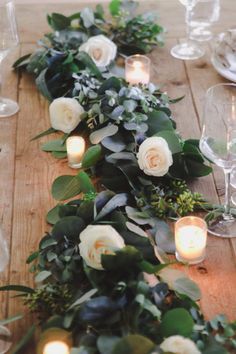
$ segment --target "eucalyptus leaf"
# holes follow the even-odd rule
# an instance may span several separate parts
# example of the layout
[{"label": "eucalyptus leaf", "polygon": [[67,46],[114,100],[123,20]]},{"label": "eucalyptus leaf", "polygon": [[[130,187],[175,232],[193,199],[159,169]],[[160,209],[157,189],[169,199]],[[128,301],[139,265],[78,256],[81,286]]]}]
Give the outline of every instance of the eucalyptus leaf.
[{"label": "eucalyptus leaf", "polygon": [[92,147],[88,148],[83,157],[82,163],[82,167],[85,168],[89,168],[94,166],[98,161],[101,158],[102,152],[101,146],[98,144],[99,145],[90,146]]},{"label": "eucalyptus leaf", "polygon": [[175,253],[175,246],[174,235],[168,224],[165,221],[161,220],[155,219],[155,227],[156,231],[155,236],[155,241],[157,246],[165,251],[165,252],[170,253]]},{"label": "eucalyptus leaf", "polygon": [[26,286],[18,285],[8,285],[0,287],[0,291],[14,291],[28,294],[32,294],[36,291],[35,290]]},{"label": "eucalyptus leaf", "polygon": [[113,15],[111,16],[116,16],[118,15],[120,11],[121,3],[122,3],[121,0],[112,0],[109,5],[109,9],[111,14]]},{"label": "eucalyptus leaf", "polygon": [[77,178],[79,182],[81,191],[84,193],[95,192],[95,188],[91,180],[86,172],[82,171],[77,175]]},{"label": "eucalyptus leaf", "polygon": [[112,351],[114,347],[118,342],[120,339],[119,337],[111,335],[102,335],[98,337],[97,344],[98,349],[100,353],[105,354],[112,354]]},{"label": "eucalyptus leaf", "polygon": [[130,222],[126,222],[126,226],[129,230],[142,237],[146,237],[147,238],[148,236],[146,232],[138,226]]},{"label": "eucalyptus leaf", "polygon": [[66,152],[66,146],[63,142],[62,139],[58,139],[54,140],[44,143],[41,148],[43,151],[50,152],[54,151],[59,152]]},{"label": "eucalyptus leaf", "polygon": [[46,219],[48,223],[53,225],[60,220],[59,212],[60,208],[60,205],[56,205],[55,207],[50,210],[47,214],[47,215]]},{"label": "eucalyptus leaf", "polygon": [[27,54],[23,56],[18,59],[14,62],[13,67],[14,69],[18,69],[26,66],[27,65],[28,65],[30,57],[31,57],[31,54]]},{"label": "eucalyptus leaf", "polygon": [[146,225],[150,223],[150,221],[153,226],[153,221],[149,214],[145,212],[141,211],[138,210],[138,209],[128,206],[126,206],[125,209],[127,214],[129,218],[130,219],[136,222],[137,224],[142,225]]},{"label": "eucalyptus leaf", "polygon": [[58,131],[51,127],[45,131],[42,132],[31,139],[31,141],[35,140],[44,136],[46,136],[53,133],[57,132]]},{"label": "eucalyptus leaf", "polygon": [[115,346],[111,353],[112,354],[150,354],[153,349],[154,351],[155,345],[151,340],[146,337],[140,335],[134,334],[122,338]]},{"label": "eucalyptus leaf", "polygon": [[74,302],[69,308],[69,310],[75,307],[80,305],[85,302],[91,299],[92,296],[93,298],[93,294],[94,295],[99,291],[96,289],[92,289],[86,293],[81,297]]},{"label": "eucalyptus leaf", "polygon": [[89,55],[85,52],[82,51],[77,54],[76,59],[77,59],[83,63],[97,78],[101,79],[102,77],[100,70],[98,68],[94,62]]},{"label": "eucalyptus leaf", "polygon": [[128,197],[126,193],[120,193],[122,194],[118,194],[111,198],[107,203],[96,216],[95,221],[97,221],[103,218],[107,215],[111,213],[112,211],[118,207],[126,206]]},{"label": "eucalyptus leaf", "polygon": [[61,176],[56,179],[53,183],[52,188],[52,196],[57,200],[65,200],[80,194],[81,190],[80,183],[78,176],[64,175],[66,176]]},{"label": "eucalyptus leaf", "polygon": [[154,135],[156,136],[164,138],[168,144],[170,151],[171,149],[172,154],[178,153],[182,151],[182,147],[180,143],[180,139],[179,138],[175,132],[171,130],[163,130]]},{"label": "eucalyptus leaf", "polygon": [[96,144],[100,143],[103,139],[109,136],[113,136],[114,135],[118,132],[118,126],[117,126],[113,124],[108,124],[106,127],[99,129],[90,134],[90,141],[92,144]]},{"label": "eucalyptus leaf", "polygon": [[186,337],[190,337],[193,331],[194,323],[192,318],[190,314],[186,309],[182,308],[176,308],[166,312],[163,317],[160,325],[160,329],[163,336],[163,337],[167,337],[175,335],[180,335]]},{"label": "eucalyptus leaf", "polygon": [[67,152],[55,151],[53,151],[52,154],[52,156],[58,159],[63,159],[67,157]]},{"label": "eucalyptus leaf", "polygon": [[184,278],[179,278],[174,281],[174,283],[173,290],[174,290],[180,294],[185,295],[186,295],[194,301],[198,301],[201,297],[201,293],[200,289],[197,284],[190,279],[186,277],[182,277]]},{"label": "eucalyptus leaf", "polygon": [[82,218],[81,218],[77,216],[66,216],[58,221],[54,226],[52,230],[52,234],[55,238],[56,240],[60,240],[64,238],[65,237],[70,240],[71,239],[76,241],[79,242],[79,236],[82,231],[85,227],[86,226]]},{"label": "eucalyptus leaf", "polygon": [[117,133],[111,137],[107,137],[103,139],[101,143],[104,147],[113,152],[117,153],[123,151],[126,146],[126,144],[120,133]]},{"label": "eucalyptus leaf", "polygon": [[23,315],[19,314],[20,315],[15,315],[10,317],[6,319],[0,320],[0,326],[4,326],[16,321],[22,319],[23,317]]},{"label": "eucalyptus leaf", "polygon": [[152,136],[164,130],[168,130],[172,131],[173,129],[173,125],[169,118],[167,114],[161,111],[157,111],[153,110],[152,112],[148,114],[148,119],[146,122],[148,125],[148,130],[147,134],[148,136]]},{"label": "eucalyptus leaf", "polygon": [[70,26],[71,21],[70,18],[67,17],[59,13],[52,13],[50,17],[49,23],[52,28],[57,31],[63,30],[69,26]]},{"label": "eucalyptus leaf", "polygon": [[94,14],[91,8],[85,7],[87,8],[85,8],[81,11],[80,16],[82,19],[85,27],[87,28],[91,27],[94,23],[95,21]]},{"label": "eucalyptus leaf", "polygon": [[51,276],[52,273],[49,271],[44,270],[40,272],[40,274],[39,272],[35,278],[35,282],[38,283],[42,282]]},{"label": "eucalyptus leaf", "polygon": [[36,79],[36,85],[39,90],[45,98],[49,100],[51,102],[53,99],[49,89],[47,85],[47,81],[46,76],[48,70],[47,68],[42,71],[41,72]]}]

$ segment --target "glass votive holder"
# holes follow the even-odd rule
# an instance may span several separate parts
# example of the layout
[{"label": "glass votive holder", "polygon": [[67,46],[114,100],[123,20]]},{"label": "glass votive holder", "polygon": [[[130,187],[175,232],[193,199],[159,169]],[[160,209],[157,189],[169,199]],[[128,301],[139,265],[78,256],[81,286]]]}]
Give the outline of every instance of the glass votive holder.
[{"label": "glass votive holder", "polygon": [[175,225],[175,236],[176,256],[177,260],[183,262],[191,264],[196,264],[201,262],[205,259],[207,238],[207,225],[205,221],[201,218],[193,216],[188,216],[179,219]]},{"label": "glass votive holder", "polygon": [[76,169],[80,168],[82,164],[82,160],[85,150],[85,141],[82,137],[76,136],[72,136],[68,138],[67,137],[66,144],[67,152],[68,164],[71,168],[75,168]]},{"label": "glass votive holder", "polygon": [[126,58],[125,63],[125,77],[127,82],[132,85],[139,84],[148,84],[150,81],[150,74],[151,62],[150,60],[147,56],[143,55],[135,54],[137,55],[130,56]]}]

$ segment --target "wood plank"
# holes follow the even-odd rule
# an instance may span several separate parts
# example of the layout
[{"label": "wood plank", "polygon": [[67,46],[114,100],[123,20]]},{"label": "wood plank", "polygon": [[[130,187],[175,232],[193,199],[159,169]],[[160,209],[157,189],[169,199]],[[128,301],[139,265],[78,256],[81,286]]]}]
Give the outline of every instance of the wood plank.
[{"label": "wood plank", "polygon": [[[0,170],[1,174],[0,183],[0,224],[2,225],[9,247],[11,243],[12,219],[13,205],[14,169],[15,149],[15,143],[17,119],[17,115],[6,118],[0,118]],[[4,97],[7,97],[17,101],[18,97],[18,77],[11,69],[11,63],[19,57],[20,51],[18,47],[17,49],[10,53],[3,64],[2,72],[4,72],[3,79],[3,88],[2,93]],[[6,293],[0,292],[0,319],[6,317],[7,313],[7,304],[8,298]],[[8,282],[9,272],[9,268],[8,266],[4,273],[0,273],[0,286],[4,285]]]},{"label": "wood plank", "polygon": [[[169,53],[172,46],[177,42],[173,40],[169,40],[164,48],[154,51],[151,56],[152,62],[156,70],[155,81],[164,84],[169,94],[173,97],[180,96],[185,93],[184,100],[172,106],[173,114],[177,123],[177,127],[181,134],[186,137],[200,137],[199,120],[198,115],[201,110],[202,98],[205,93],[206,86],[210,86],[211,81],[207,78],[211,75],[217,81],[217,76],[211,66],[201,59],[186,64],[188,69],[186,73],[184,62],[173,58]],[[232,284],[236,283],[236,269],[234,259],[234,255],[229,240],[220,239],[216,237],[208,236],[207,257],[205,261],[198,266],[191,266],[185,270],[193,280],[197,282],[201,289],[203,296],[200,303],[204,314],[208,318],[212,318],[218,313],[224,312],[230,319],[234,320],[236,312],[236,289],[232,289]],[[218,197],[212,176],[208,176],[200,179],[194,182],[193,186],[196,191],[200,192],[214,203],[218,203]],[[221,294],[219,297],[219,288]]]}]

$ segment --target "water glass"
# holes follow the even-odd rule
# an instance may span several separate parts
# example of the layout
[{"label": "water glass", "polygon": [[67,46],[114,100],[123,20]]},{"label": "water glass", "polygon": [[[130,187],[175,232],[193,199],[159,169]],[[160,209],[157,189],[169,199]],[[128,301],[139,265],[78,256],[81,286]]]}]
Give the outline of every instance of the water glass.
[{"label": "water glass", "polygon": [[190,38],[193,40],[202,41],[206,41],[212,39],[211,25],[219,20],[220,12],[220,0],[198,0],[196,4],[192,10],[189,20]]}]

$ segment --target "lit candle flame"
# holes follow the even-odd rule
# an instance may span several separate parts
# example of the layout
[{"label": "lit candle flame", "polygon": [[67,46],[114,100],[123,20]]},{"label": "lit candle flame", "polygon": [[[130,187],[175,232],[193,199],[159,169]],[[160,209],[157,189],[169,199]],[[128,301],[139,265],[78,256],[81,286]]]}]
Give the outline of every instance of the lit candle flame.
[{"label": "lit candle flame", "polygon": [[61,341],[54,341],[47,343],[44,348],[43,353],[44,354],[69,354],[70,352],[70,350],[68,346],[65,342]]}]

